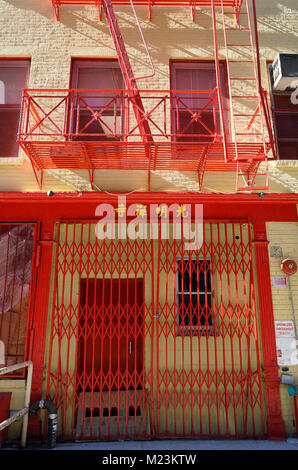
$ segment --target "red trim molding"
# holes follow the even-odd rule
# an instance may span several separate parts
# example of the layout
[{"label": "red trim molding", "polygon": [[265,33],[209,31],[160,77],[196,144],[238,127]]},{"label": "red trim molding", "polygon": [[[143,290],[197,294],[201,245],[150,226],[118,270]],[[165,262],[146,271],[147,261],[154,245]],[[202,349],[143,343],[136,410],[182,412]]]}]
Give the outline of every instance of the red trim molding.
[{"label": "red trim molding", "polygon": [[48,309],[49,295],[51,275],[53,238],[54,222],[42,223],[41,229],[40,238],[37,242],[38,249],[39,254],[36,263],[37,274],[35,295],[38,300],[35,303],[32,328],[34,336],[34,346],[32,349],[31,359],[34,365],[32,382],[31,399],[31,403],[41,399],[42,388],[44,372],[44,364],[46,329],[47,325]]},{"label": "red trim molding", "polygon": [[122,193],[109,194],[103,191],[99,192],[77,193],[55,193],[50,197],[43,193],[7,193],[0,192],[0,221],[27,220],[31,222],[35,220],[41,221],[48,220],[57,221],[63,219],[96,219],[95,212],[97,205],[107,202],[117,208],[118,196],[126,196],[128,204],[138,203],[142,204],[155,203],[159,204],[164,203],[169,204],[173,203],[184,204],[203,204],[204,219],[213,219],[246,218],[254,223],[268,221],[279,221],[298,222],[296,205],[298,201],[298,194],[266,194],[264,198],[256,194],[229,194],[166,192],[137,192],[128,194]]},{"label": "red trim molding", "polygon": [[254,225],[254,241],[256,261],[259,298],[261,334],[263,349],[263,367],[266,397],[267,407],[267,431],[269,440],[284,440],[286,436],[285,424],[282,418],[280,391],[280,380],[278,374],[279,367],[277,361],[273,310],[270,275],[268,249],[268,244],[265,223],[259,223]]}]

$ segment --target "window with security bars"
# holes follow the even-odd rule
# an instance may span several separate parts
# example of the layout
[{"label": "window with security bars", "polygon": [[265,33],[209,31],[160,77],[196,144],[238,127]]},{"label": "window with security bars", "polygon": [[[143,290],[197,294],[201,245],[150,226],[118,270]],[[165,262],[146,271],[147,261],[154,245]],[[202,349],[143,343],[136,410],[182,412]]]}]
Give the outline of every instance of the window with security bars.
[{"label": "window with security bars", "polygon": [[178,334],[194,334],[198,331],[211,327],[213,324],[212,303],[213,299],[212,289],[211,262],[207,259],[200,259],[184,258],[177,261],[177,276],[176,280],[177,284],[176,288],[177,294],[178,320]]}]

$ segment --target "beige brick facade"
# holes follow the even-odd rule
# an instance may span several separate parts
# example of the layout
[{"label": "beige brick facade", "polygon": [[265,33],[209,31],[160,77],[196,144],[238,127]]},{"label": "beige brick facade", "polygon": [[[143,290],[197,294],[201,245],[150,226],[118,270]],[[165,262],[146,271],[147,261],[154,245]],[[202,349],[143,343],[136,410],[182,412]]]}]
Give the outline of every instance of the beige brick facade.
[{"label": "beige brick facade", "polygon": [[[294,306],[294,313],[293,315],[290,296],[290,292],[289,288],[280,288],[274,287],[273,278],[278,277],[285,276],[281,269],[281,262],[286,258],[297,260],[298,254],[298,223],[272,223],[267,223],[267,229],[269,244],[269,253],[273,246],[282,248],[282,257],[273,257],[271,252],[270,261],[270,268],[272,284],[272,293],[274,316],[274,320],[291,321],[295,321],[298,325],[298,273],[292,275],[290,281]],[[281,385],[281,395],[283,411],[288,433],[295,433],[295,418],[293,398],[288,395],[288,385]],[[287,373],[293,375],[297,384],[298,379],[298,366],[289,366],[289,370]],[[280,369],[280,374],[283,372]]]},{"label": "beige brick facade", "polygon": [[[97,10],[92,7],[60,7],[60,21],[54,21],[54,13],[50,0],[0,0],[0,58],[31,58],[31,64],[29,88],[57,89],[69,89],[72,58],[118,58],[104,14],[100,23]],[[140,89],[167,90],[171,88],[169,66],[171,60],[214,60],[212,19],[210,9],[197,9],[193,23],[188,8],[153,8],[151,22],[147,17],[147,10],[141,6],[137,11],[155,68],[155,78],[139,80],[138,85]],[[269,92],[267,64],[280,52],[296,53],[298,46],[298,23],[297,0],[266,0],[258,3],[258,20],[263,88]],[[17,159],[0,159],[0,192],[35,192],[39,191],[30,162],[21,150]],[[117,16],[134,72],[137,77],[151,73],[149,61],[130,7],[117,8]],[[94,187],[102,191],[116,192],[147,191],[147,173],[143,171],[97,170],[94,176]],[[91,191],[87,170],[66,170],[48,170],[44,176],[43,190],[56,192],[73,191]],[[199,191],[196,172],[151,171],[151,191],[188,192]],[[269,163],[269,193],[298,193],[298,161],[278,161]],[[267,222],[267,231],[269,246],[276,245],[282,247],[283,259],[289,257],[298,261],[298,223]],[[205,175],[202,193],[220,192],[235,193],[235,174],[210,172]],[[274,320],[289,320],[293,318],[288,289],[277,289],[272,285]],[[292,435],[296,429],[294,418],[293,399],[288,396],[286,385],[281,387],[282,411],[288,435]],[[11,410],[20,407],[20,390],[25,385],[20,379],[16,385],[9,380],[1,382],[0,392],[12,388],[14,393]],[[291,277],[294,300],[295,316],[298,325],[298,273]],[[269,257],[271,278],[281,275],[280,265],[281,259]],[[291,366],[289,371],[298,383],[298,366]],[[220,54],[224,58],[223,35],[219,30]],[[20,429],[16,427],[10,429],[10,437],[15,437]]]},{"label": "beige brick facade", "polygon": [[[0,58],[31,58],[30,88],[68,88],[70,83],[71,58],[117,58],[114,46],[104,15],[99,23],[97,8],[65,6],[60,8],[60,21],[55,22],[51,1],[30,0],[29,4],[17,0],[8,1],[0,0],[1,17]],[[188,8],[175,8],[153,9],[152,21],[148,21],[146,8],[140,6],[137,10],[145,38],[148,43],[156,73],[153,78],[138,81],[139,89],[170,89],[169,63],[171,59],[194,60],[214,60],[212,20],[210,8],[197,9],[193,23]],[[294,0],[286,0],[282,2],[268,0],[258,6],[261,63],[264,89],[268,91],[267,61],[272,61],[278,52],[295,52],[298,20]],[[117,7],[117,16],[134,72],[136,77],[152,74],[150,64],[130,7]],[[20,157],[14,163],[2,160],[0,168],[0,191],[37,191],[38,187],[28,159],[20,151]],[[123,179],[120,171],[96,171],[94,181],[97,187],[103,190],[114,191],[147,190],[147,173],[142,171],[131,175],[130,171]],[[44,174],[44,190],[64,191],[79,190],[90,190],[88,171],[50,170]],[[151,172],[151,191],[198,190],[197,175],[191,172],[176,174],[165,172]],[[283,166],[277,169],[275,163],[270,164],[269,175],[269,192],[296,192],[296,168],[283,161]],[[214,191],[233,192],[235,188],[235,174],[225,173],[218,179],[218,173],[211,173],[206,174],[202,191],[207,192]],[[222,32],[219,31],[219,52],[223,58],[225,54]],[[234,58],[239,58],[239,53],[235,52]]]}]

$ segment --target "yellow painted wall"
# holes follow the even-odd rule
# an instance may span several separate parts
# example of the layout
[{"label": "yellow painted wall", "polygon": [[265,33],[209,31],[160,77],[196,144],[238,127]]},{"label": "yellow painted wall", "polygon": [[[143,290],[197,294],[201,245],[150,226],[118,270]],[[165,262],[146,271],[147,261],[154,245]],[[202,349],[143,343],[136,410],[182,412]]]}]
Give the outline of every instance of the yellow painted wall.
[{"label": "yellow painted wall", "polygon": [[[272,252],[269,258],[270,262],[270,267],[272,286],[272,293],[274,316],[274,320],[288,320],[292,322],[295,317],[296,326],[298,323],[298,273],[294,274],[290,279],[293,296],[295,316],[293,317],[289,288],[278,288],[274,287],[273,280],[274,276],[279,277],[284,275],[280,268],[282,259],[291,258],[297,262],[298,256],[298,223],[283,223],[271,222],[267,224],[267,235],[269,242],[269,254],[273,246],[281,247],[282,251],[282,258],[272,257]],[[288,396],[287,385],[280,385],[283,415],[288,433],[294,433],[296,429],[295,418],[295,414],[293,404],[293,398]],[[291,365],[287,373],[292,374],[295,379],[295,383],[298,384],[298,365]],[[280,376],[283,371],[280,368]]]}]

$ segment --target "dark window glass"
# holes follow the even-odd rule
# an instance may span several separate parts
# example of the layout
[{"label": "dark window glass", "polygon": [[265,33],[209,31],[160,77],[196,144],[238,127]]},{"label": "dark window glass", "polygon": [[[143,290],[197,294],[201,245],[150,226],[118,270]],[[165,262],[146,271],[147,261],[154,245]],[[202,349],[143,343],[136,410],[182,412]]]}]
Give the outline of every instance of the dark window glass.
[{"label": "dark window glass", "polygon": [[118,61],[90,60],[76,60],[73,62],[72,77],[72,89],[77,90],[83,90],[75,93],[74,98],[74,103],[70,118],[70,132],[74,140],[93,141],[102,141],[119,140],[121,137],[124,104],[122,96],[119,90],[123,90],[124,86],[121,70]]},{"label": "dark window glass", "polygon": [[[298,159],[298,106],[292,99],[293,91],[278,91],[271,89],[272,112],[274,123],[275,135],[278,154],[279,159],[284,160],[294,160]],[[272,84],[272,70],[269,66],[269,72],[271,79]],[[296,98],[296,93],[294,95]]]},{"label": "dark window glass", "polygon": [[178,320],[179,327],[188,327],[207,326],[213,324],[212,309],[212,297],[211,274],[210,260],[190,259],[178,259],[177,286]]},{"label": "dark window glass", "polygon": [[[172,87],[174,91],[178,91],[172,97],[172,109],[173,131],[176,136],[176,141],[187,142],[212,142],[222,133],[219,108],[216,89],[217,88],[215,63],[211,62],[173,62],[171,65]],[[225,119],[225,132],[228,138],[229,132],[229,119],[226,76],[224,64],[220,63],[220,77]],[[203,93],[194,93],[199,91]],[[180,89],[182,93],[178,93]]]}]

